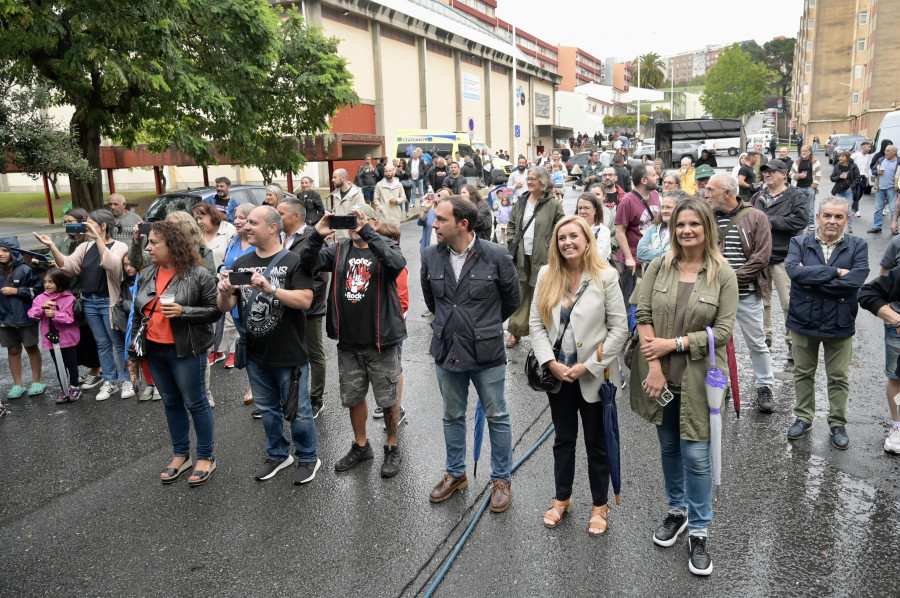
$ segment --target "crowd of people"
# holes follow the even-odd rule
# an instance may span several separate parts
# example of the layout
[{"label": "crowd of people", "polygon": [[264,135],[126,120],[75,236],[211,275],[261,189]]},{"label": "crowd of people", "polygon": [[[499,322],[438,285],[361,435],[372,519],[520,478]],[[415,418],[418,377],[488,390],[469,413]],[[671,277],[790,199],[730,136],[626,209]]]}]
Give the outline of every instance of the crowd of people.
[{"label": "crowd of people", "polygon": [[[832,192],[815,200],[822,174],[811,147],[803,146],[796,161],[749,151],[735,175],[689,161],[666,173],[661,162],[602,166],[595,150],[580,176],[584,188],[573,215],[565,215],[554,175],[560,152],[538,166],[520,155],[503,194],[483,196],[484,161],[436,156],[426,164],[419,149],[396,164],[367,159],[352,181],[346,169],[333,172],[334,191],[323,201],[304,177],[298,197],[270,185],[264,205],[240,204],[229,197],[230,180],[217,179],[217,197],[147,225],[114,194],[108,210],[70,210],[64,217],[73,229],[58,240],[35,234],[52,254],[49,265],[32,259],[11,239],[0,240],[0,340],[7,349],[14,385],[7,398],[45,393],[39,344],[65,366],[56,401],[69,404],[99,385],[95,400],[135,397],[163,402],[173,455],[158,477],[166,485],[187,474],[190,487],[206,484],[216,470],[214,401],[209,386],[212,365],[246,369],[250,387],[242,400],[263,423],[266,457],[254,476],[262,482],[295,464],[294,484],[312,482],[321,466],[315,421],[324,406],[326,366],[322,329],[336,343],[339,395],[353,428],[350,449],[333,467],[339,474],[375,457],[367,431],[369,388],[387,433],[380,472],[387,479],[403,470],[398,428],[404,423],[402,358],[410,291],[399,223],[417,198],[421,200],[420,289],[430,318],[436,387],[442,397],[446,464],[429,500],[442,503],[466,485],[466,410],[470,384],[476,389],[491,439],[491,511],[504,512],[512,500],[512,431],[505,396],[507,353],[528,337],[539,373],[551,382],[547,395],[556,435],[553,449],[555,494],[542,522],[552,529],[571,511],[579,415],[583,429],[592,507],[587,527],[592,536],[608,530],[610,473],[599,392],[607,379],[629,396],[632,410],[657,428],[666,512],[651,539],[660,546],[673,546],[687,530],[690,572],[707,576],[713,569],[707,540],[713,519],[710,408],[704,385],[713,342],[715,363],[728,364],[727,347],[738,324],[750,355],[758,412],[769,415],[777,410],[771,352],[773,287],[782,308],[788,361],[792,364],[796,399],[787,439],[800,440],[813,425],[819,345],[824,346],[831,442],[836,449],[848,449],[847,410],[851,348],[859,305],[885,321],[885,371],[892,428],[883,449],[900,455],[900,418],[895,398],[900,392],[900,236],[891,243],[881,263],[881,276],[869,282],[868,244],[849,230],[865,177],[874,180],[881,207],[894,204],[899,179],[896,148],[888,141],[871,161],[842,153],[834,170]],[[26,389],[22,376],[22,347],[31,360],[32,382]],[[476,184],[462,169],[474,165]]]}]

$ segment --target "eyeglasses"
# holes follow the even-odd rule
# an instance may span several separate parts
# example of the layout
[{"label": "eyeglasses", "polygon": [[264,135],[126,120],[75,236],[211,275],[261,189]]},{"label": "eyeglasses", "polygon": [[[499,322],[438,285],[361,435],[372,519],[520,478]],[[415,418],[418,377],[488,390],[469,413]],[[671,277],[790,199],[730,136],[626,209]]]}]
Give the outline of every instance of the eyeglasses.
[{"label": "eyeglasses", "polygon": [[527,177],[526,180],[528,182],[534,182],[538,180],[537,178],[533,177]]},{"label": "eyeglasses", "polygon": [[602,177],[607,178],[614,178],[618,176],[617,174],[613,173],[611,174],[602,174]]}]

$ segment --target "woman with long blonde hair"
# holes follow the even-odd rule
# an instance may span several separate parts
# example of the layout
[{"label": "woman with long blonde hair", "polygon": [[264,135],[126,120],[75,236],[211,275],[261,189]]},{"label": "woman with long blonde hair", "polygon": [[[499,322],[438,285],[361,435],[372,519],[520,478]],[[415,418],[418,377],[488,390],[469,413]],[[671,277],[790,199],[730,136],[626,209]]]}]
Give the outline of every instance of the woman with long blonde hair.
[{"label": "woman with long blonde hair", "polygon": [[[538,362],[549,370],[560,383],[558,390],[547,393],[555,429],[554,458],[555,498],[543,518],[544,526],[555,527],[572,505],[571,495],[574,478],[575,450],[578,433],[578,417],[580,413],[587,452],[588,472],[593,504],[587,530],[592,535],[601,535],[607,528],[609,474],[599,392],[606,368],[617,369],[617,358],[627,338],[628,322],[617,273],[599,254],[594,237],[586,220],[578,216],[566,216],[556,225],[549,250],[548,263],[539,270],[529,321],[533,349]],[[611,375],[610,380],[619,380],[618,375]]]},{"label": "woman with long blonde hair", "polygon": [[709,360],[707,326],[713,330],[716,361],[727,375],[726,344],[732,334],[738,303],[737,277],[718,250],[718,225],[706,200],[693,197],[678,202],[671,214],[671,248],[665,255],[656,258],[646,268],[635,315],[640,341],[640,351],[635,351],[630,384],[632,410],[657,427],[668,512],[652,538],[655,544],[666,547],[674,545],[683,531],[689,529],[690,571],[698,576],[712,573],[712,563],[707,548],[708,527],[712,520],[712,476],[709,447],[710,433],[710,412],[705,389],[705,379]]}]

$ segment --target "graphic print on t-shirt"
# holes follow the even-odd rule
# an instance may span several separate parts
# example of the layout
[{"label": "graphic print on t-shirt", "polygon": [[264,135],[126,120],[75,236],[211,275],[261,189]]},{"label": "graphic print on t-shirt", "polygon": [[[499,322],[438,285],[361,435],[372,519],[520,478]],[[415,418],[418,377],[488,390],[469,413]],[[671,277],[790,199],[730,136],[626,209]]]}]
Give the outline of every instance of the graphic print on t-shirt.
[{"label": "graphic print on t-shirt", "polygon": [[[255,336],[264,336],[275,330],[281,322],[284,314],[284,305],[272,296],[259,293],[251,306],[247,315],[245,324],[247,332]],[[268,278],[270,283],[275,289],[283,288],[282,282],[287,274],[287,267],[280,265],[271,270]],[[245,307],[255,289],[249,286],[241,286],[242,302]],[[239,270],[246,273],[255,271],[264,274],[266,266],[259,267],[244,267]]]},{"label": "graphic print on t-shirt", "polygon": [[373,264],[373,260],[368,258],[361,257],[348,259],[348,265],[347,274],[345,282],[345,297],[348,302],[353,303],[357,303],[363,300],[368,290],[371,277],[371,271]]}]

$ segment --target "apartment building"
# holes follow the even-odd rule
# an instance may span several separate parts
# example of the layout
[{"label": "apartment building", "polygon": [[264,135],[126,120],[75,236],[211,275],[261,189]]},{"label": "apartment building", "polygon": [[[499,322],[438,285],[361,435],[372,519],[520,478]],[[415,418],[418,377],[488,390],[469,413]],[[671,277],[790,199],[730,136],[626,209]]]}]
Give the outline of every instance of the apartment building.
[{"label": "apartment building", "polygon": [[668,80],[678,83],[687,82],[698,76],[702,76],[708,73],[711,68],[716,65],[719,58],[725,50],[724,46],[710,45],[706,47],[672,56],[667,59],[668,66],[667,73]]},{"label": "apartment building", "polygon": [[562,76],[562,80],[557,89],[559,91],[572,92],[576,86],[588,83],[603,83],[603,61],[576,47],[558,45],[557,50],[559,66],[558,73]]},{"label": "apartment building", "polygon": [[896,34],[900,29],[900,2],[889,0],[805,0],[795,49],[791,109],[795,129],[808,140],[817,134],[822,140],[833,132],[858,134],[873,138],[885,113],[898,109],[900,97],[900,62],[896,59],[900,44]]}]

